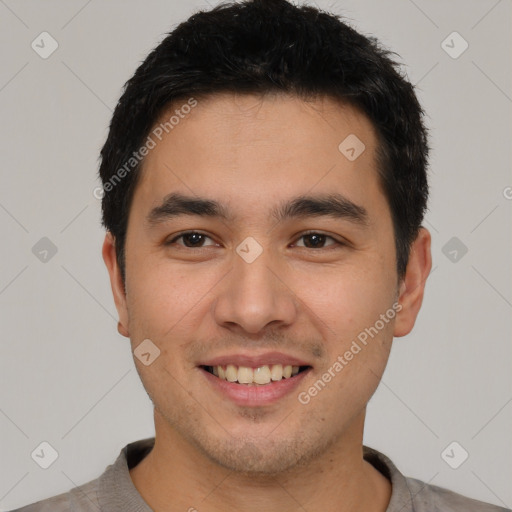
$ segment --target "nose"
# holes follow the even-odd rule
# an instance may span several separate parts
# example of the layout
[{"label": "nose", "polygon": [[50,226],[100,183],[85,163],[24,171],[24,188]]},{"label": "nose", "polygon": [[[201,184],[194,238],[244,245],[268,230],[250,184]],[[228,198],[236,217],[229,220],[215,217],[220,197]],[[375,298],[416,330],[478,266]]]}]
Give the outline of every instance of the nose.
[{"label": "nose", "polygon": [[249,334],[257,334],[269,327],[277,327],[291,325],[297,316],[297,301],[292,290],[286,285],[286,276],[279,270],[279,266],[272,263],[270,255],[266,250],[255,261],[248,263],[236,254],[234,256],[234,267],[226,277],[218,291],[218,296],[214,302],[213,311],[215,319],[218,325]]}]

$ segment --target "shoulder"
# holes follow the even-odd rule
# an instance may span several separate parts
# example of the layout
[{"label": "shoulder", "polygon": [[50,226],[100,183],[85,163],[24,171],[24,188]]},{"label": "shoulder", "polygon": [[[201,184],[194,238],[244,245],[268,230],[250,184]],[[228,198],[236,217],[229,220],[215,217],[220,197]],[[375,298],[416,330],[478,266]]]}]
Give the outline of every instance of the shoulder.
[{"label": "shoulder", "polygon": [[87,483],[77,487],[67,492],[37,502],[12,511],[10,512],[63,512],[67,511],[80,512],[98,512],[100,509],[97,494],[98,483],[99,479],[96,479]]},{"label": "shoulder", "polygon": [[472,499],[444,488],[428,484],[413,478],[406,478],[406,482],[414,504],[414,510],[417,512],[510,512],[510,509],[500,507]]},{"label": "shoulder", "polygon": [[414,478],[405,477],[388,457],[382,453],[367,446],[363,446],[364,459],[370,463],[391,481],[392,489],[390,501],[386,512],[512,512],[512,510],[478,501],[441,487],[429,484]]}]

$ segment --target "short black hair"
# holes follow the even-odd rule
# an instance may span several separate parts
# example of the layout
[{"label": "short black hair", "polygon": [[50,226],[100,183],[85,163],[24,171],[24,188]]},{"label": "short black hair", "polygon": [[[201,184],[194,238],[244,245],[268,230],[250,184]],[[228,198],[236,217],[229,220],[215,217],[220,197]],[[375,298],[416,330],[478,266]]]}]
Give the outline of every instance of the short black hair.
[{"label": "short black hair", "polygon": [[378,138],[377,163],[380,182],[390,208],[394,228],[398,278],[404,277],[411,245],[417,236],[426,210],[428,194],[427,165],[429,147],[423,112],[412,86],[389,51],[382,47],[376,38],[360,34],[338,16],[307,5],[296,6],[285,0],[247,0],[240,2],[225,2],[208,11],[199,11],[180,24],[151,52],[124,86],[124,91],[114,111],[107,139],[101,151],[100,175],[103,185],[102,203],[103,225],[115,238],[117,260],[125,280],[125,241],[130,207],[143,160],[138,152],[162,114],[177,100],[195,99],[226,92],[264,95],[273,92],[281,92],[305,99],[323,96],[338,100],[357,109],[370,119]]}]

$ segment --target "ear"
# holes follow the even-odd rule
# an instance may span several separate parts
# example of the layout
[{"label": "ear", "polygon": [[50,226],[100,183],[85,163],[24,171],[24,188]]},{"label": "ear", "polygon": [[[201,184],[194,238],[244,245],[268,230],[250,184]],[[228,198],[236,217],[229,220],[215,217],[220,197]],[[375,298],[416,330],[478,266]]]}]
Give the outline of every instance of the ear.
[{"label": "ear", "polygon": [[407,335],[412,329],[414,325],[422,303],[426,281],[431,269],[432,264],[431,251],[431,236],[428,230],[422,227],[420,229],[417,237],[411,246],[406,272],[400,285],[400,289],[398,301],[402,307],[397,315],[394,330],[394,336],[399,337]]},{"label": "ear", "polygon": [[119,317],[118,330],[120,334],[126,337],[129,337],[129,323],[128,319],[129,319],[126,303],[126,294],[120,268],[117,261],[115,245],[115,240],[113,236],[110,232],[107,232],[102,249],[102,255],[110,277],[111,287],[115,304]]}]

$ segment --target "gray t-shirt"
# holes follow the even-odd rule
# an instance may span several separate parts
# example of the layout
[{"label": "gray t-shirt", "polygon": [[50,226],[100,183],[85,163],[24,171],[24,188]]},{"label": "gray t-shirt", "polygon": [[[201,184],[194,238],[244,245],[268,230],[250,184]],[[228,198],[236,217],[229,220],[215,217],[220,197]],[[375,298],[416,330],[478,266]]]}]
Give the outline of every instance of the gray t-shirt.
[{"label": "gray t-shirt", "polygon": [[[128,444],[123,448],[114,464],[108,466],[105,471],[99,478],[77,487],[67,492],[16,510],[11,512],[153,512],[135,487],[130,477],[129,470],[137,465],[152,449],[154,442],[154,437]],[[363,451],[364,458],[391,481],[392,487],[391,499],[386,512],[511,512],[511,510],[474,500],[440,487],[427,484],[415,479],[404,477],[389,458],[374,449],[364,446]]]}]

